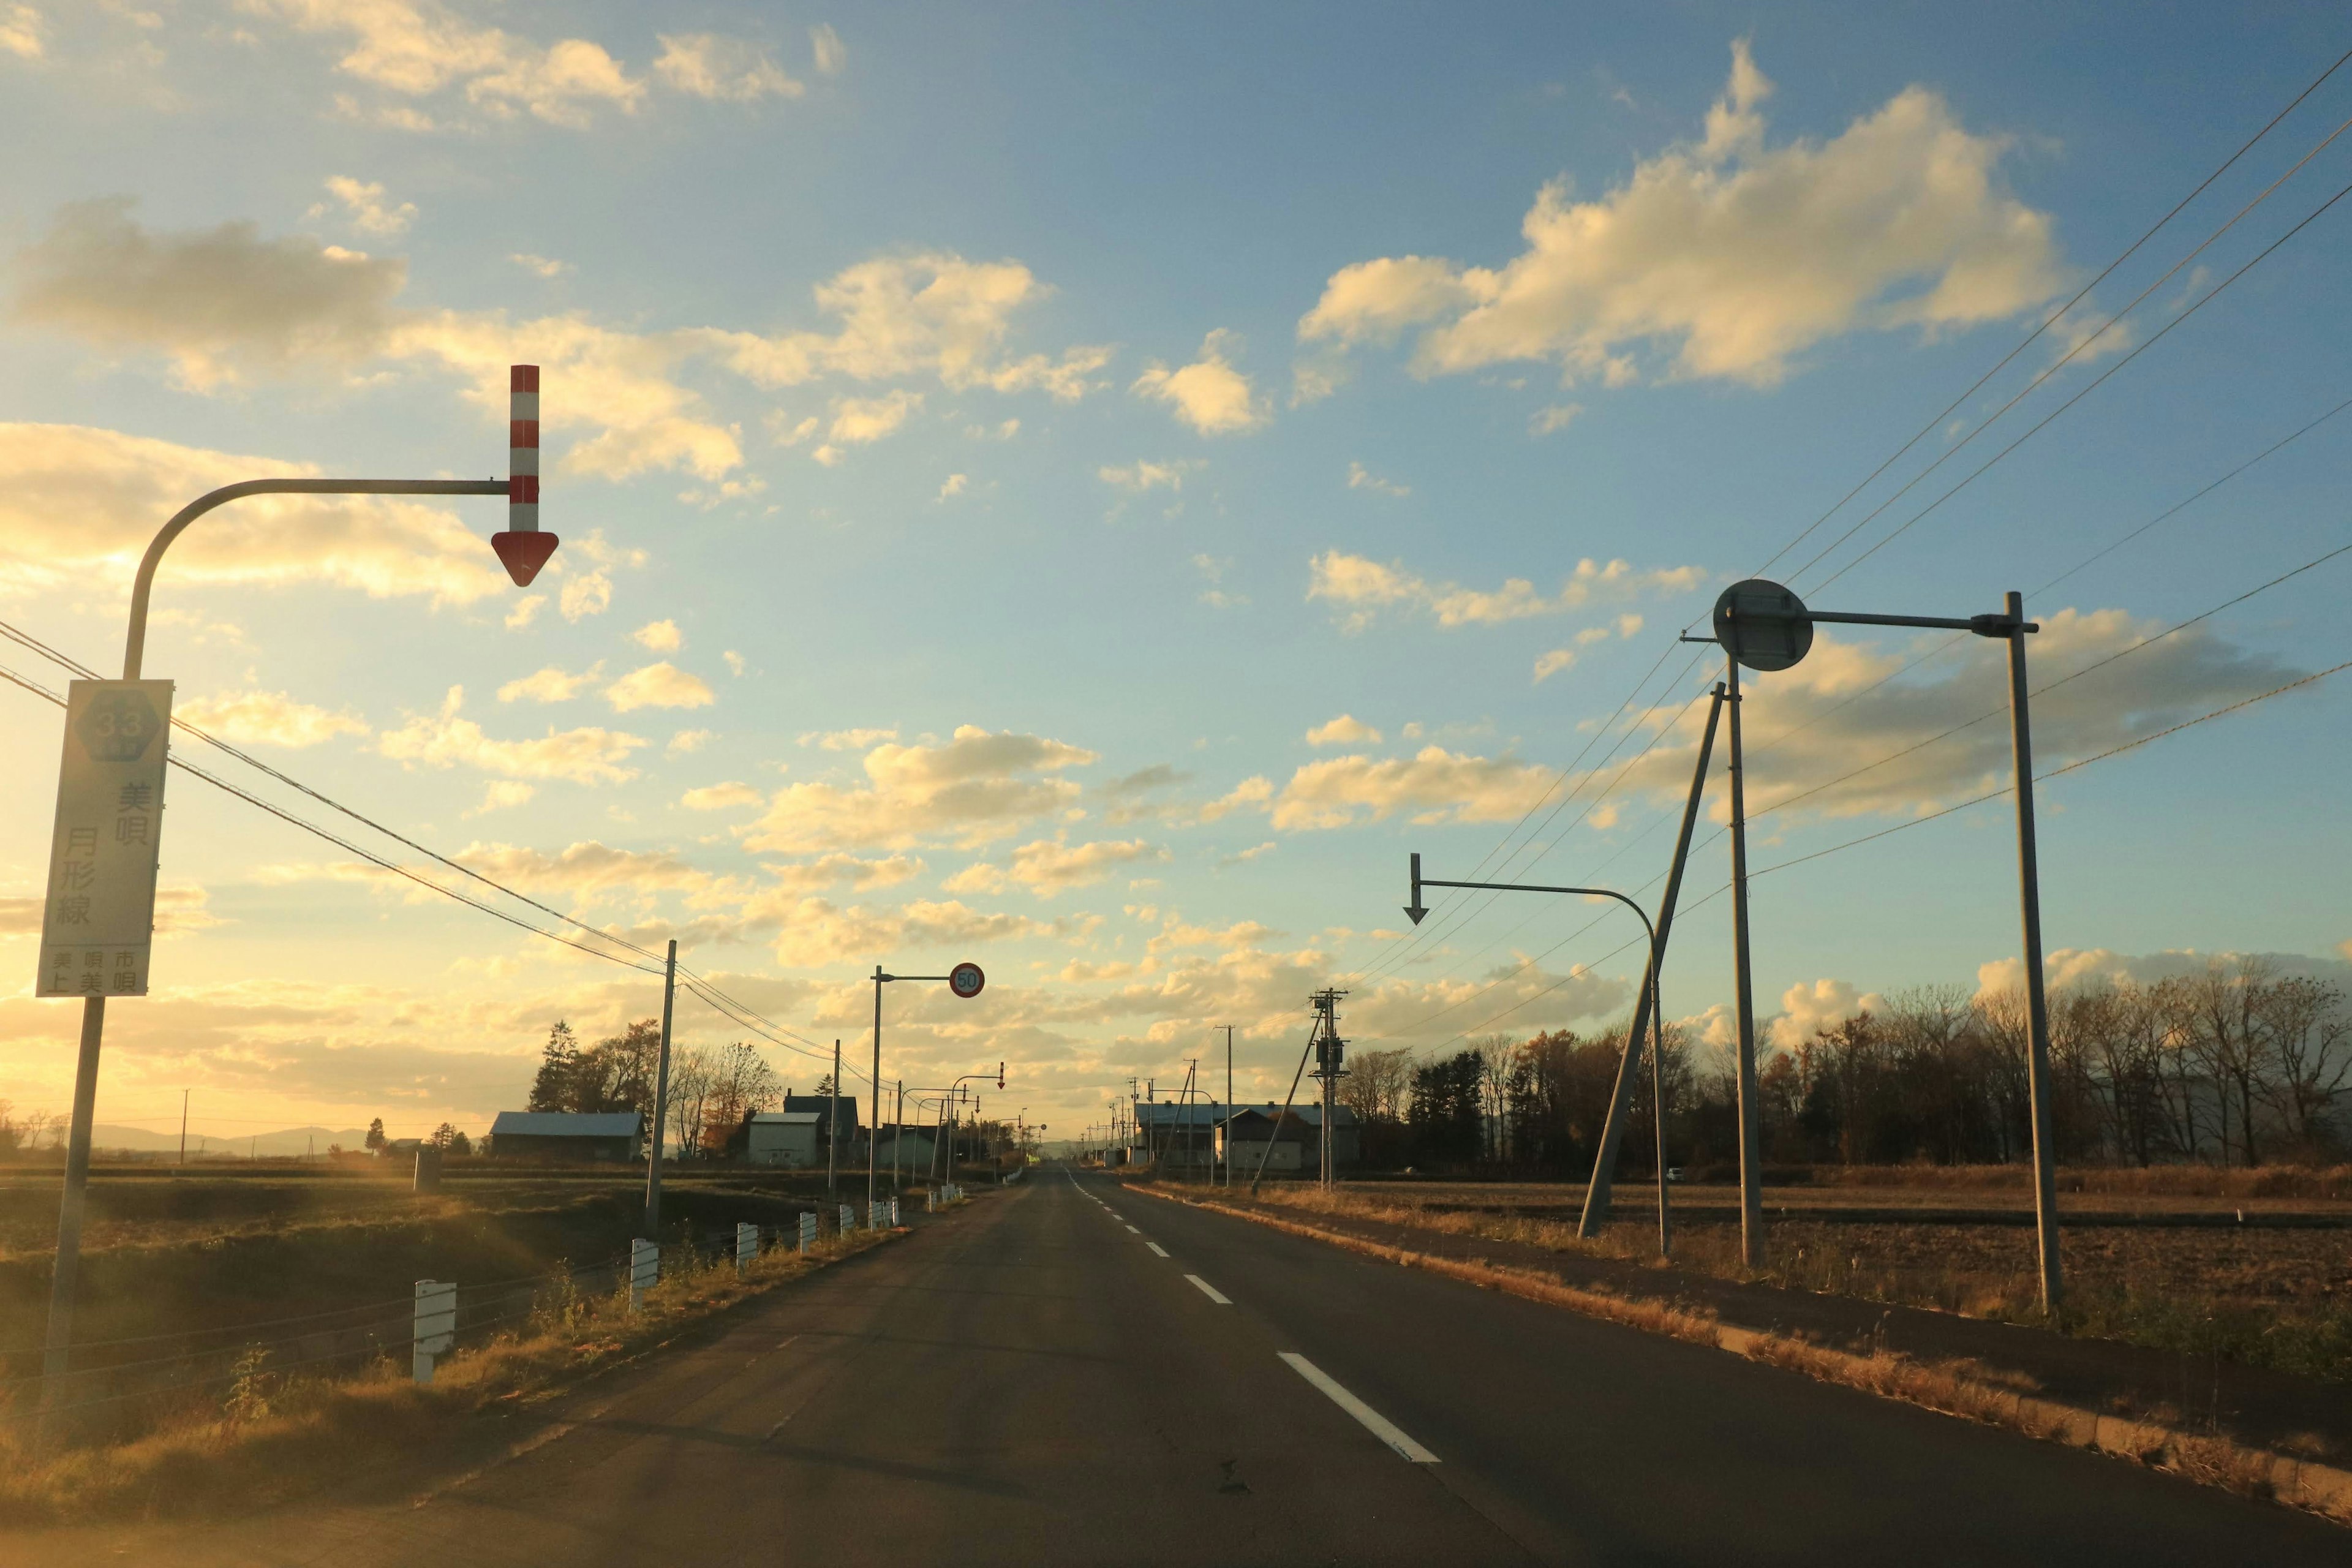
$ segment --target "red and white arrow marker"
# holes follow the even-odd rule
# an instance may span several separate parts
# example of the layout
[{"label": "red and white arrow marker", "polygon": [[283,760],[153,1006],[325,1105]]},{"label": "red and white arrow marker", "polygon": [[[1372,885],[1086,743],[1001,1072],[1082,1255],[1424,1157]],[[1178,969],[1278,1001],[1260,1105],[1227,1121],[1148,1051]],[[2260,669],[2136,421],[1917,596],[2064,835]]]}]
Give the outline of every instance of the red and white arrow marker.
[{"label": "red and white arrow marker", "polygon": [[509,530],[492,535],[492,546],[518,586],[529,586],[561,542],[557,534],[541,531],[539,524],[539,366],[518,364],[510,367],[510,459]]}]

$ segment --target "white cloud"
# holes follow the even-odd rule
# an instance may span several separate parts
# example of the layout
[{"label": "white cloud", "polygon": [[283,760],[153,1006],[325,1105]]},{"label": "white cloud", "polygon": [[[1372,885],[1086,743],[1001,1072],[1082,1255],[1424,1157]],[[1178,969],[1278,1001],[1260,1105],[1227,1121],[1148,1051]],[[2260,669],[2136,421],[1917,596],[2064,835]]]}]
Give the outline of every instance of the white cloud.
[{"label": "white cloud", "polygon": [[488,782],[482,803],[460,815],[467,818],[478,817],[497,810],[525,805],[536,795],[536,786],[520,781],[500,779]]},{"label": "white cloud", "polygon": [[721,784],[688,790],[680,798],[680,805],[690,810],[709,811],[763,803],[765,796],[759,789],[740,781],[728,781]]},{"label": "white cloud", "polygon": [[1278,847],[1277,841],[1266,841],[1251,847],[1241,850],[1222,858],[1219,863],[1222,867],[1247,863],[1259,859],[1276,851]]},{"label": "white cloud", "polygon": [[1339,744],[1379,743],[1383,738],[1378,730],[1345,713],[1306,731],[1305,738],[1307,743],[1314,746]]},{"label": "white cloud", "polygon": [[706,729],[689,729],[677,731],[667,745],[666,752],[670,755],[689,754],[699,751],[713,738],[714,732]]},{"label": "white cloud", "polygon": [[1100,882],[1119,867],[1143,861],[1169,859],[1168,852],[1141,839],[1124,841],[1097,841],[1072,846],[1059,838],[1032,842],[1014,848],[1007,864],[1001,868],[983,862],[970,866],[942,885],[950,892],[993,892],[1008,882],[1024,887],[1038,898],[1051,898],[1063,891]]},{"label": "white cloud", "polygon": [[529,676],[516,679],[502,685],[497,694],[501,703],[525,700],[541,703],[551,703],[570,700],[581,691],[602,679],[603,666],[601,662],[578,675],[569,674],[559,667],[548,665]]},{"label": "white cloud", "polygon": [[929,841],[973,846],[1014,831],[1022,824],[1076,805],[1080,784],[1060,775],[1097,760],[1094,752],[1045,737],[963,726],[945,744],[878,744],[862,761],[867,784],[845,788],[824,781],[793,784],[779,792],[745,842],[750,849],[800,853],[847,848],[904,848]]},{"label": "white cloud", "polygon": [[809,28],[814,68],[819,74],[829,76],[838,75],[845,67],[847,53],[845,46],[830,24],[819,24]]},{"label": "white cloud", "polygon": [[741,40],[710,34],[659,35],[664,52],[655,62],[655,72],[670,87],[701,99],[748,103],[767,96],[799,97],[805,89],[771,58],[764,47]]},{"label": "white cloud", "polygon": [[1533,666],[1532,683],[1540,683],[1553,675],[1573,668],[1579,655],[1572,649],[1562,647],[1549,650],[1538,656]]},{"label": "white cloud", "polygon": [[548,602],[548,595],[541,594],[527,594],[518,599],[503,620],[506,629],[520,630],[529,626]]},{"label": "white cloud", "polygon": [[413,203],[404,202],[394,207],[385,202],[385,187],[380,183],[363,183],[352,177],[337,175],[325,181],[326,188],[345,205],[354,226],[367,233],[388,236],[404,232],[415,218],[417,210]]},{"label": "white cloud", "polygon": [[1211,585],[1199,595],[1200,602],[1220,608],[1229,608],[1247,605],[1250,602],[1247,596],[1226,592],[1221,585],[1223,578],[1234,563],[1231,558],[1221,558],[1202,552],[1192,555],[1192,563],[1203,575]]},{"label": "white cloud", "polygon": [[1361,463],[1350,461],[1347,486],[1352,489],[1365,489],[1375,493],[1399,497],[1409,496],[1412,492],[1410,487],[1393,483],[1368,471]]},{"label": "white cloud", "polygon": [[880,742],[898,740],[898,732],[896,729],[876,728],[852,728],[832,731],[807,731],[798,736],[798,744],[805,747],[814,744],[829,751],[863,751]]},{"label": "white cloud", "polygon": [[551,280],[572,270],[574,267],[570,263],[529,253],[519,252],[509,255],[509,261],[543,279]]},{"label": "white cloud", "polygon": [[895,910],[870,910],[861,906],[842,910],[823,899],[807,899],[781,918],[782,932],[774,946],[777,962],[787,968],[831,966],[883,952],[946,952],[1043,933],[1051,928],[1025,917],[1008,914],[982,914],[957,901],[915,900]]},{"label": "white cloud", "polygon": [[1480,822],[1512,819],[1538,803],[1552,786],[1554,770],[1506,758],[1490,758],[1451,752],[1433,744],[1408,759],[1372,760],[1357,754],[1311,763],[1297,769],[1273,805],[1272,825],[1284,831],[1335,828],[1351,824],[1362,814],[1378,820],[1401,810],[1412,812],[1415,823]]},{"label": "white cloud", "polygon": [[1785,375],[1790,357],[1826,339],[1858,329],[1948,329],[2014,316],[2051,296],[2061,274],[2050,218],[2009,195],[1997,175],[2007,140],[1968,132],[1938,93],[1911,86],[1827,142],[1802,139],[1768,147],[1760,105],[1772,88],[1738,42],[1728,88],[1708,114],[1704,137],[1640,163],[1623,183],[1595,201],[1572,201],[1559,182],[1545,186],[1521,225],[1528,249],[1497,269],[1415,256],[1380,258],[1341,268],[1298,327],[1301,339],[1355,343],[1423,327],[1412,361],[1419,374],[1458,373],[1512,360],[1555,360],[1567,376],[1631,376],[1622,350],[1645,347],[1670,357],[1670,374],[1770,384]]},{"label": "white cloud", "polygon": [[1181,418],[1204,436],[1248,430],[1265,423],[1270,416],[1245,375],[1233,368],[1224,356],[1227,344],[1234,341],[1225,329],[1210,331],[1196,361],[1171,371],[1157,361],[1150,364],[1130,388],[1136,395],[1168,403]]},{"label": "white cloud", "polygon": [[1495,592],[1467,589],[1452,583],[1432,583],[1396,563],[1383,563],[1334,549],[1313,560],[1307,598],[1322,598],[1349,608],[1343,624],[1352,632],[1369,626],[1379,609],[1396,605],[1433,615],[1443,626],[1496,623],[1570,612],[1598,602],[1624,601],[1645,594],[1664,596],[1688,592],[1705,583],[1706,574],[1696,566],[1637,571],[1622,559],[1601,565],[1588,558],[1580,561],[1555,595],[1545,596],[1528,579],[1509,579]]},{"label": "white cloud", "polygon": [[14,5],[0,18],[0,50],[26,60],[37,61],[44,58],[47,24],[39,11],[28,5]]},{"label": "white cloud", "polygon": [[968,477],[961,473],[950,473],[943,482],[938,494],[938,499],[942,500],[964,492],[968,484]]},{"label": "white cloud", "polygon": [[739,652],[730,649],[722,651],[721,658],[728,666],[731,674],[739,679],[746,673],[747,663],[744,658]]},{"label": "white cloud", "polygon": [[666,618],[642,626],[631,634],[631,639],[650,651],[662,652],[675,652],[682,647],[683,637],[674,620]]},{"label": "white cloud", "polygon": [[660,661],[629,672],[608,686],[604,694],[615,711],[626,712],[647,707],[670,709],[704,707],[715,702],[715,695],[706,681],[667,662]]},{"label": "white cloud", "polygon": [[[0,424],[0,587],[40,592],[89,584],[126,584],[159,523],[195,496],[236,481],[264,477],[316,475],[315,468],[259,457],[205,450],[80,425]],[[248,498],[212,513],[174,547],[170,571],[176,584],[280,584],[323,581],[380,597],[419,595],[462,605],[512,590],[478,531],[442,507],[391,498],[266,496]]]},{"label": "white cloud", "polygon": [[1617,616],[1614,625],[1618,635],[1621,638],[1629,640],[1638,635],[1645,624],[1644,616],[1636,613],[1627,613]]},{"label": "white cloud", "polygon": [[1861,994],[1848,982],[1824,977],[1809,984],[1800,983],[1790,986],[1781,998],[1781,1013],[1770,1019],[1764,1031],[1768,1044],[1790,1051],[1812,1040],[1819,1031],[1832,1028],[1865,1011],[1882,1015],[1887,1003],[1879,993]]},{"label": "white cloud", "polygon": [[1181,492],[1185,473],[1197,464],[1185,460],[1159,463],[1139,460],[1125,467],[1104,465],[1097,469],[1097,477],[1104,482],[1139,494],[1160,487]]},{"label": "white cloud", "polygon": [[176,707],[173,717],[218,738],[238,744],[268,744],[297,749],[320,744],[339,734],[366,735],[371,727],[356,716],[331,711],[297,701],[286,694],[254,690],[184,701]]},{"label": "white cloud", "polygon": [[379,748],[387,758],[444,768],[463,764],[517,779],[562,779],[586,785],[623,783],[636,776],[635,770],[625,765],[629,752],[648,743],[640,737],[598,728],[582,728],[520,741],[492,740],[474,721],[459,717],[463,700],[463,687],[451,687],[437,715],[413,715],[400,730],[385,731],[379,739]]},{"label": "white cloud", "polygon": [[871,445],[899,430],[911,413],[922,406],[923,395],[898,388],[883,395],[870,398],[842,397],[832,400],[833,417],[826,433],[831,442]]},{"label": "white cloud", "polygon": [[1197,815],[1202,822],[1213,822],[1238,810],[1267,810],[1274,796],[1274,787],[1269,780],[1261,776],[1253,776],[1243,781],[1225,795],[1203,806]]},{"label": "white cloud", "polygon": [[1543,407],[1530,417],[1529,426],[1530,434],[1538,437],[1552,434],[1568,427],[1583,410],[1581,405],[1570,403]]},{"label": "white cloud", "polygon": [[337,68],[373,85],[414,98],[432,95],[462,84],[467,100],[494,119],[526,111],[551,124],[582,130],[591,122],[589,109],[601,104],[633,112],[646,89],[599,45],[573,37],[542,47],[494,28],[473,26],[434,0],[244,0],[247,13],[276,16],[301,32],[341,36],[351,44]]},{"label": "white cloud", "polygon": [[607,572],[600,568],[587,573],[572,576],[566,581],[561,594],[560,609],[566,619],[576,622],[587,616],[604,613],[610,606],[613,590],[612,581]]}]

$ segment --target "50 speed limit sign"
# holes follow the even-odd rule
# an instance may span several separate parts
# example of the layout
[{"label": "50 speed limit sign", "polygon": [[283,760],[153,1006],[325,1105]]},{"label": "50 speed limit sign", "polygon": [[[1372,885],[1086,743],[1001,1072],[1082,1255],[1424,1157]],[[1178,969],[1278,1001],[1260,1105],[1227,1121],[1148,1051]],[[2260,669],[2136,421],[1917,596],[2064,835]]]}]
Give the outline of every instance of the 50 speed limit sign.
[{"label": "50 speed limit sign", "polygon": [[965,961],[954,966],[947,979],[951,990],[960,998],[970,999],[981,994],[985,984],[984,973],[978,964]]}]

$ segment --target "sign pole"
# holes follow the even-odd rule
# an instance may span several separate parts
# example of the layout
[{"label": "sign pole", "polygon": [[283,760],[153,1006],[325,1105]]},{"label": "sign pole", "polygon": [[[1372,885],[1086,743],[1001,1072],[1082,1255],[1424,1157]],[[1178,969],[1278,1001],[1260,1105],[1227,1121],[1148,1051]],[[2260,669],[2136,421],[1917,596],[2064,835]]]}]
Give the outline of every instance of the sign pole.
[{"label": "sign pole", "polygon": [[649,1161],[645,1204],[645,1231],[646,1239],[657,1242],[659,1237],[662,1163],[675,977],[677,942],[669,941],[665,970],[665,986],[653,1104],[653,1124],[648,1146]]},{"label": "sign pole", "polygon": [[1729,822],[1738,1058],[1738,1163],[1740,1168],[1742,1258],[1747,1268],[1760,1268],[1764,1264],[1765,1238],[1760,1196],[1760,1093],[1756,1058],[1748,921],[1744,796],[1744,764],[1738,658],[1727,660]]},{"label": "sign pole", "polygon": [[2060,1306],[2063,1291],[2054,1173],[2050,1035],[2043,969],[2025,647],[2021,594],[2012,591],[2006,595],[2005,612],[2011,685],[2018,847],[2021,877],[2022,957],[2029,1038],[2029,1078],[2040,1293],[2045,1313]]}]

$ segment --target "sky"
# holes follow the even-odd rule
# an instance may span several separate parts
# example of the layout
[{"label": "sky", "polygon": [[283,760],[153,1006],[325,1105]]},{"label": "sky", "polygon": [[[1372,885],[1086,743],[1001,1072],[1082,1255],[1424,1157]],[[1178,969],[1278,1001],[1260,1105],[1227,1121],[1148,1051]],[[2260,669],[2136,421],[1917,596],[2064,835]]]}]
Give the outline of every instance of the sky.
[{"label": "sky", "polygon": [[[1325,985],[1356,1048],[1417,1048],[1622,1019],[1642,953],[1622,910],[1570,897],[1447,895],[1417,931],[1402,917],[1409,852],[1434,877],[1617,886],[1655,906],[1720,652],[1678,643],[1729,583],[1760,573],[1824,610],[1963,616],[2027,595],[2039,802],[2049,975],[2087,985],[2254,953],[2339,982],[2352,977],[2342,783],[2352,752],[2343,479],[2352,454],[2347,179],[2352,38],[2336,7],[1941,6],[554,5],[518,0],[32,0],[0,12],[0,625],[112,675],[137,555],[185,500],[246,477],[502,477],[507,365],[541,364],[551,567],[518,590],[490,555],[498,501],[246,500],[205,517],[164,560],[144,673],[175,682],[175,713],[285,775],[276,779],[182,732],[174,753],[340,838],[513,917],[472,909],[181,772],[168,784],[152,994],[110,1008],[99,1121],[238,1133],[381,1118],[396,1136],[517,1109],[553,1021],[592,1038],[660,1011],[663,942],[739,1016],[679,993],[680,1044],[751,1039],[803,1091],[841,1041],[865,1089],[877,966],[915,976],[982,963],[980,998],[919,981],[885,987],[881,1077],[917,1091],[1007,1064],[982,1110],[1079,1134],[1137,1080],[1222,1086],[1228,1024],[1241,1099],[1281,1097]],[[2019,913],[2001,644],[1853,626],[1745,689],[1756,996],[1769,1049],[1908,986],[2014,984]],[[62,717],[31,690],[0,688],[0,1100],[64,1110],[80,1010],[32,994]],[[1719,1053],[1733,989],[1719,751],[1663,984],[1668,1012]],[[68,672],[13,641],[0,668],[58,692]]]}]

